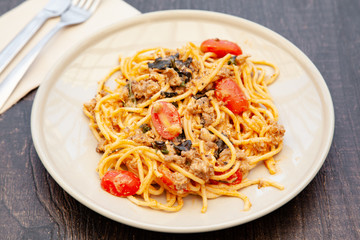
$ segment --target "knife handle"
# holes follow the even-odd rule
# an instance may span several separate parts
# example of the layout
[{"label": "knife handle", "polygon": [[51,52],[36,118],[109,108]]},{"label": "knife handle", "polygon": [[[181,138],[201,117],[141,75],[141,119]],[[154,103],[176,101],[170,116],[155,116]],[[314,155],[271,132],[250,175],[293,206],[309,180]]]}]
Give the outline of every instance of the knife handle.
[{"label": "knife handle", "polygon": [[56,16],[53,12],[46,10],[48,9],[44,9],[36,15],[16,36],[0,53],[0,74],[7,66],[20,51],[25,45],[34,35],[40,28],[44,23],[48,19]]},{"label": "knife handle", "polygon": [[48,32],[37,44],[15,67],[9,74],[0,84],[0,110],[1,110],[12,93],[20,81],[37,57],[42,49],[57,32],[67,25],[60,21],[55,27]]}]

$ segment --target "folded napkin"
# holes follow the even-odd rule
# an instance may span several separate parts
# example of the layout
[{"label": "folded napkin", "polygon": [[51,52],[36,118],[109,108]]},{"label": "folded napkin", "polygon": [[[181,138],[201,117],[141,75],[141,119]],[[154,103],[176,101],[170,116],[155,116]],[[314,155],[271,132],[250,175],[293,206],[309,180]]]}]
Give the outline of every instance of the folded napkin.
[{"label": "folded napkin", "polygon": [[[105,26],[118,22],[122,19],[140,14],[140,12],[131,6],[121,0],[102,0],[98,8],[91,18],[84,23],[66,28],[57,33],[50,41],[41,53],[23,78],[6,103],[0,111],[0,114],[4,112],[17,102],[29,92],[37,87],[45,77],[49,71],[65,52],[78,42]],[[46,5],[49,0],[27,0],[16,8],[8,12],[0,17],[0,30],[1,34],[0,43],[0,50],[2,50],[32,18]],[[21,52],[17,56],[14,60],[0,75],[0,82],[6,77],[11,70],[42,37],[61,19],[53,18],[46,22],[36,35],[31,40]]]}]

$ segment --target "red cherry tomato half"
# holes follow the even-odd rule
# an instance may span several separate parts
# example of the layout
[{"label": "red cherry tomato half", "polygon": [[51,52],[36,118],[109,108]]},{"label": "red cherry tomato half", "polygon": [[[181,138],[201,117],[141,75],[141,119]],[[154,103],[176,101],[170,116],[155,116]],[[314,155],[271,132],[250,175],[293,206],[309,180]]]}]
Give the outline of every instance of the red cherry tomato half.
[{"label": "red cherry tomato half", "polygon": [[157,132],[164,138],[169,140],[174,138],[178,136],[182,131],[180,116],[176,108],[173,104],[166,102],[161,101],[159,102],[155,102],[152,109],[151,114],[151,119],[154,126]]},{"label": "red cherry tomato half", "polygon": [[111,170],[107,172],[106,173],[101,180],[101,187],[106,191],[113,195],[121,197],[125,197],[128,196],[133,195],[137,192],[140,187],[141,183],[139,178],[133,173],[128,171],[120,170]]},{"label": "red cherry tomato half", "polygon": [[237,170],[234,174],[227,178],[227,181],[229,185],[235,185],[241,183],[242,179],[242,172],[239,170]]},{"label": "red cherry tomato half", "polygon": [[249,107],[249,103],[247,100],[245,95],[241,89],[236,82],[229,78],[224,78],[216,83],[215,91],[215,95],[217,99],[217,100],[222,101],[226,104],[226,107],[230,109],[233,113],[238,114],[242,113],[242,112],[247,110]]},{"label": "red cherry tomato half", "polygon": [[208,39],[203,42],[200,47],[201,51],[206,52],[212,52],[216,54],[218,58],[224,57],[227,53],[234,55],[241,55],[242,51],[240,47],[235,43],[231,42],[227,40],[213,39]]},{"label": "red cherry tomato half", "polygon": [[[227,185],[235,185],[241,183],[242,179],[242,173],[239,168],[238,170],[224,181],[222,181],[210,180],[210,183],[213,184],[219,184],[221,182]],[[225,173],[220,172],[215,172],[215,175],[220,175]],[[226,173],[227,172],[231,170],[228,170],[224,172]]]}]

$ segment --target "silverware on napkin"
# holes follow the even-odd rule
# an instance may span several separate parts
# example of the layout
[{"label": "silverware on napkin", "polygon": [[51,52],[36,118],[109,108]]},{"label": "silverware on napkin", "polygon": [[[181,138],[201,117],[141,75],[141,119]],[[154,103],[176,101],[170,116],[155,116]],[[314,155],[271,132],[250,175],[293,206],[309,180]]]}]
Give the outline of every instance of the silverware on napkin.
[{"label": "silverware on napkin", "polygon": [[46,6],[21,30],[16,36],[0,53],[0,74],[7,66],[19,52],[41,27],[48,19],[59,16],[70,6],[71,0],[50,0]]},{"label": "silverware on napkin", "polygon": [[60,30],[65,27],[70,25],[79,24],[85,22],[92,14],[95,11],[101,0],[73,0],[71,6],[61,16],[61,21],[46,35],[39,42],[17,65],[10,73],[0,84],[0,109],[2,108],[13,91],[27,71],[38,55],[42,49],[53,36]]}]

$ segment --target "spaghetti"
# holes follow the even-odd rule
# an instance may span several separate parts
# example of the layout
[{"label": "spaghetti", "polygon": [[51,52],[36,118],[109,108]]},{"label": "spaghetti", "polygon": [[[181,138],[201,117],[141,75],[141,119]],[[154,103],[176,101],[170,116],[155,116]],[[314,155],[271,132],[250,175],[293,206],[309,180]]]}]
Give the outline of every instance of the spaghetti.
[{"label": "spaghetti", "polygon": [[[189,195],[199,195],[203,203],[202,212],[206,212],[209,200],[223,195],[237,197],[244,201],[244,210],[248,210],[251,205],[248,197],[238,191],[254,184],[260,187],[271,186],[283,190],[281,185],[264,179],[250,180],[246,178],[251,170],[262,161],[271,174],[276,174],[276,162],[273,157],[282,150],[283,142],[284,128],[278,124],[278,112],[272,100],[267,86],[275,81],[279,74],[278,68],[273,64],[263,61],[252,61],[249,56],[228,51],[222,56],[214,50],[209,51],[190,42],[179,49],[155,48],[141,50],[132,56],[119,59],[119,65],[110,72],[98,85],[96,97],[84,105],[84,113],[88,117],[91,130],[98,142],[97,151],[102,154],[97,169],[100,179],[104,180],[107,173],[114,170],[130,172],[139,180],[139,184],[127,198],[135,204],[165,211],[179,211],[184,204],[183,198]],[[272,76],[265,70],[264,66],[273,68]],[[113,190],[119,190],[115,183]],[[163,195],[165,200],[158,197]]]}]

